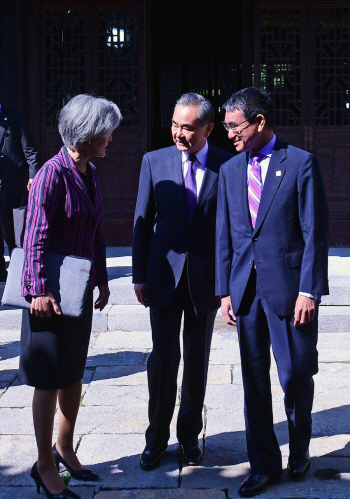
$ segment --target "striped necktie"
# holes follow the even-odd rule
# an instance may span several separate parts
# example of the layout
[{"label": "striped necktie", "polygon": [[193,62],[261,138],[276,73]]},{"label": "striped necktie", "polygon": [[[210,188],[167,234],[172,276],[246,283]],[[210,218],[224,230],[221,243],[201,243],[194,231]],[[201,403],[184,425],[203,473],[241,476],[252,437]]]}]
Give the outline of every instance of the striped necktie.
[{"label": "striped necktie", "polygon": [[261,176],[261,167],[260,162],[265,156],[261,154],[255,154],[252,159],[252,166],[249,178],[248,185],[248,200],[251,217],[252,225],[255,229],[256,220],[261,197],[262,188],[263,188]]}]

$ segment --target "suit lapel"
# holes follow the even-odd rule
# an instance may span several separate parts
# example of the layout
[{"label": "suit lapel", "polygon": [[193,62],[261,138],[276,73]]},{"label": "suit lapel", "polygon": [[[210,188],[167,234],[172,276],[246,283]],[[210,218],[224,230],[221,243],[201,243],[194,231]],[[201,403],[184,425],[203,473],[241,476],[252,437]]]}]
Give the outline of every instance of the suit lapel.
[{"label": "suit lapel", "polygon": [[170,157],[169,161],[165,162],[168,169],[168,178],[175,181],[178,185],[184,185],[182,170],[182,156],[180,152],[175,145],[170,151],[169,155]]},{"label": "suit lapel", "polygon": [[188,217],[188,213],[187,208],[184,183],[182,165],[182,154],[175,145],[170,151],[168,160],[165,162],[168,169],[167,174],[167,178],[175,182],[178,186],[183,187],[178,189],[179,195],[179,203],[184,213],[184,217]]},{"label": "suit lapel", "polygon": [[272,154],[268,168],[260,201],[254,233],[258,231],[265,218],[273,200],[283,178],[285,173],[285,168],[281,164],[286,157],[286,151],[283,147],[276,150],[277,141],[275,147],[275,148]]},{"label": "suit lapel", "polygon": [[[61,164],[67,171],[67,178],[71,184],[74,188],[79,190],[82,197],[90,210],[95,217],[97,216],[96,210],[91,200],[85,185],[82,179],[77,170],[74,166],[73,161],[65,147],[62,147],[59,156]],[[91,167],[91,171],[93,176],[93,184],[95,191],[95,205],[96,203],[96,182],[95,173]]]}]

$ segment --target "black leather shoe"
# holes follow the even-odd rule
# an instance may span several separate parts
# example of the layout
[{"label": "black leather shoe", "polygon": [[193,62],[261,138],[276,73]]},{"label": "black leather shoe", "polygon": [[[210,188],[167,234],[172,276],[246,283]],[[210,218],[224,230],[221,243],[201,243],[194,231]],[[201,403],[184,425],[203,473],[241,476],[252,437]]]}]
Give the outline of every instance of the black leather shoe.
[{"label": "black leather shoe", "polygon": [[179,444],[179,455],[180,459],[188,465],[190,465],[195,466],[200,464],[202,460],[203,454],[203,452],[201,448],[198,444],[194,445],[185,445]]},{"label": "black leather shoe", "polygon": [[149,471],[156,469],[160,464],[161,456],[162,452],[166,449],[161,449],[157,447],[154,447],[147,445],[146,446],[140,457],[140,466],[143,470],[148,471]]},{"label": "black leather shoe", "polygon": [[99,476],[91,470],[87,469],[79,470],[75,470],[71,468],[68,464],[62,457],[58,451],[54,443],[53,449],[53,453],[57,469],[59,472],[59,464],[62,463],[70,473],[71,477],[77,480],[84,481],[99,481]]},{"label": "black leather shoe", "polygon": [[269,485],[279,483],[281,475],[272,476],[260,474],[250,474],[242,483],[238,491],[238,492],[241,497],[252,497],[260,493],[266,489]]},{"label": "black leather shoe", "polygon": [[294,457],[290,456],[288,462],[288,466],[287,466],[290,479],[293,481],[297,481],[302,479],[309,469],[310,467],[310,462],[309,451],[304,456],[300,457]]}]

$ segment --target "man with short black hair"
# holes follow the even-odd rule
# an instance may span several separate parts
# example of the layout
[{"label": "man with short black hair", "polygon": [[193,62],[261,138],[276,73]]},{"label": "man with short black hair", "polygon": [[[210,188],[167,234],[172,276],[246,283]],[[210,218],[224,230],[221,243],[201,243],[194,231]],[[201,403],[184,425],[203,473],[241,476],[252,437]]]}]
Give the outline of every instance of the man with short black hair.
[{"label": "man with short black hair", "polygon": [[273,425],[272,402],[270,382],[270,345],[276,360],[280,382],[285,394],[285,406],[289,430],[289,452],[288,469],[291,480],[300,480],[310,467],[309,446],[311,435],[311,415],[314,389],[313,376],[318,370],[317,354],[318,306],[321,295],[328,294],[327,268],[328,264],[328,210],[324,188],[317,160],[314,155],[283,142],[275,136],[272,126],[272,102],[270,96],[262,89],[251,87],[235,93],[224,105],[226,112],[224,125],[239,154],[221,167],[218,196],[216,254],[216,293],[221,296],[221,309],[227,324],[237,325],[239,338],[245,401],[246,437],[251,473],[238,490],[242,497],[251,497],[263,491],[268,485],[279,481],[282,470],[281,454]]},{"label": "man with short black hair", "polygon": [[220,166],[232,156],[206,142],[213,128],[214,111],[210,102],[199,94],[187,93],[179,99],[174,109],[171,132],[175,145],[145,154],[142,164],[134,225],[133,252],[133,279],[137,299],[144,305],[150,307],[153,347],[147,365],[149,392],[149,425],[146,432],[146,446],[141,456],[140,463],[142,469],[151,470],[159,466],[162,452],[167,448],[170,432],[169,428],[175,406],[177,394],[177,376],[180,359],[180,343],[179,339],[182,316],[184,316],[183,345],[184,368],[177,428],[180,457],[186,464],[197,465],[202,461],[202,450],[198,443],[198,436],[203,426],[202,415],[213,326],[219,303],[215,295],[215,223],[218,179]]}]

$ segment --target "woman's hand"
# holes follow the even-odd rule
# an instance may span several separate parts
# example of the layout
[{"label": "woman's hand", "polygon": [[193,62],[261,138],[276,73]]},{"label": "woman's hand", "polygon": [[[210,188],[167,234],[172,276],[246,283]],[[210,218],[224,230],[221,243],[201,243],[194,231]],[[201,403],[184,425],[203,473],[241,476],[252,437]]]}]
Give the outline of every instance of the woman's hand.
[{"label": "woman's hand", "polygon": [[110,294],[110,291],[108,285],[100,285],[99,287],[98,285],[99,291],[99,295],[94,304],[95,309],[99,309],[101,312],[106,305],[107,305]]},{"label": "woman's hand", "polygon": [[60,308],[52,294],[50,292],[42,296],[37,297],[33,297],[30,308],[30,313],[38,317],[43,318],[47,318],[51,317],[51,306],[57,315],[61,315],[61,311]]}]

